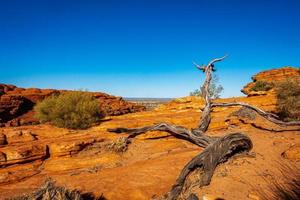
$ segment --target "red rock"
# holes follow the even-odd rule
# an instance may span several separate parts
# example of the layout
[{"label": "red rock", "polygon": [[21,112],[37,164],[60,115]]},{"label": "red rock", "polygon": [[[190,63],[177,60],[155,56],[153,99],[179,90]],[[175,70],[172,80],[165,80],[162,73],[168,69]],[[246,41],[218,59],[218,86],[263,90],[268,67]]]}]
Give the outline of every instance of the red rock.
[{"label": "red rock", "polygon": [[261,72],[257,74],[252,77],[253,82],[247,84],[241,91],[242,92],[247,95],[250,96],[266,95],[266,94],[274,92],[274,90],[266,91],[261,91],[255,92],[257,91],[251,91],[251,89],[255,84],[258,81],[262,81],[272,83],[274,83],[286,80],[291,78],[294,79],[299,79],[300,81],[300,68],[287,67],[283,67],[283,68],[269,70]]},{"label": "red rock", "polygon": [[9,91],[13,90],[17,87],[13,85],[0,84],[0,96],[2,92],[2,94],[9,92],[7,91]]},{"label": "red rock", "polygon": [[[0,169],[0,185],[11,183],[14,183],[37,174],[40,173],[40,166],[44,163],[40,160],[38,160],[31,163],[28,163],[20,165],[14,165],[4,168]],[[0,154],[0,163],[1,161],[1,152]]]},{"label": "red rock", "polygon": [[7,133],[6,134],[6,141],[8,144],[17,143],[19,142],[20,143],[28,142],[36,140],[36,139],[33,133],[29,131],[15,131]]},{"label": "red rock", "polygon": [[[5,125],[8,126],[16,126],[34,124],[38,123],[38,120],[34,118],[33,106],[38,102],[54,94],[58,94],[67,91],[65,90],[46,89],[30,88],[26,89],[22,88],[17,88],[16,86],[10,85],[0,84],[0,127]],[[136,112],[145,110],[144,106],[139,105],[125,101],[121,97],[117,97],[103,93],[99,92],[92,92],[95,98],[99,100],[99,105],[106,115],[111,116],[120,115],[128,113]]]},{"label": "red rock", "polygon": [[24,97],[22,96],[13,96],[5,94],[1,96],[0,97],[0,123],[5,123],[10,120],[27,112],[33,108],[33,103]]},{"label": "red rock", "polygon": [[2,157],[5,157],[5,160],[1,161],[0,162],[0,167],[5,166],[21,163],[30,162],[36,160],[40,160],[46,157],[47,153],[46,146],[42,144],[26,144],[24,145],[18,146],[14,146],[6,147],[2,149],[1,150]]}]

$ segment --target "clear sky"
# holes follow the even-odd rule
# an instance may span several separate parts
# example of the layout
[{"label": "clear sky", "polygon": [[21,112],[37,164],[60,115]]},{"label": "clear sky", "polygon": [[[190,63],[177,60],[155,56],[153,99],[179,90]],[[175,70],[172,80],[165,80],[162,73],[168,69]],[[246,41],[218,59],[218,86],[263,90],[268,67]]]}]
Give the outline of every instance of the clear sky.
[{"label": "clear sky", "polygon": [[222,62],[216,64],[217,74],[224,89],[222,96],[239,96],[241,87],[249,82],[252,75],[263,70],[289,65],[300,67],[300,1],[282,0],[205,0],[170,0],[122,0],[118,1],[110,0],[0,0],[0,82],[25,87],[69,89],[87,89],[91,91],[102,91],[119,96],[132,97],[178,97],[188,95],[190,91],[197,89],[204,79],[204,75],[193,67],[192,61],[203,64],[215,57],[220,57],[227,53],[229,57]]}]

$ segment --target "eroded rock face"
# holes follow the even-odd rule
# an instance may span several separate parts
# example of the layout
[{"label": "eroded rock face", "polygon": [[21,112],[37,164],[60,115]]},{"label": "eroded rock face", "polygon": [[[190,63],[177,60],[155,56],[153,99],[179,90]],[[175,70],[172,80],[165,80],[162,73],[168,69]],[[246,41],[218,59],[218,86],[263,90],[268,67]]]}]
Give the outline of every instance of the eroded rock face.
[{"label": "eroded rock face", "polygon": [[[59,94],[67,91],[64,90],[44,89],[32,88],[25,89],[23,88],[19,88],[13,85],[0,84],[0,126],[15,126],[35,124],[38,123],[38,120],[34,118],[33,108],[36,103],[54,94]],[[103,93],[97,92],[92,93],[99,101],[99,105],[106,115],[111,116],[120,115],[128,113],[136,112],[145,110],[145,107],[138,105],[133,103],[127,102],[120,97],[117,97]]]},{"label": "eroded rock face", "polygon": [[[103,122],[99,125],[87,130],[69,130],[45,124],[34,126],[4,127],[0,129],[0,140],[6,141],[4,145],[0,146],[0,194],[5,198],[15,197],[25,193],[30,193],[41,185],[46,177],[52,177],[57,183],[71,189],[76,189],[86,192],[90,192],[99,197],[102,193],[107,199],[134,200],[151,199],[154,195],[161,196],[169,191],[183,167],[195,156],[204,150],[189,142],[173,137],[166,132],[152,131],[134,138],[126,151],[120,153],[112,150],[109,146],[128,134],[115,134],[107,132],[107,128],[124,127],[131,128],[145,126],[164,121],[165,122],[192,128],[197,126],[203,105],[203,100],[196,98],[187,97],[176,100],[158,110],[117,116],[112,116],[110,120]],[[217,167],[216,176],[213,177],[211,184],[196,191],[198,197],[210,196],[228,199],[247,199],[252,186],[244,183],[264,184],[264,174],[269,174],[282,159],[281,154],[291,146],[299,143],[299,131],[281,131],[274,133],[279,127],[266,121],[265,119],[246,110],[232,107],[228,108],[215,108],[212,113],[212,120],[207,133],[212,136],[221,136],[229,133],[240,132],[247,134],[254,143],[253,152],[255,157],[247,155],[235,158]],[[214,100],[218,102],[246,102],[268,111],[273,111],[276,99],[258,96]],[[280,180],[279,174],[270,174]],[[298,150],[293,150],[293,155],[297,155]],[[292,159],[284,159],[288,162]],[[176,110],[177,105],[180,109]],[[274,145],[277,141],[281,142]]]},{"label": "eroded rock face", "polygon": [[27,112],[32,109],[34,104],[29,100],[24,97],[19,95],[14,95],[4,94],[0,96],[0,124],[3,123],[5,123]]},{"label": "eroded rock face", "polygon": [[30,162],[36,160],[40,160],[46,157],[47,153],[46,146],[41,144],[24,144],[26,145],[16,146],[9,146],[5,148],[1,149],[0,154],[1,154],[0,163],[0,168],[4,166],[7,166],[15,164]]},{"label": "eroded rock face", "polygon": [[261,72],[257,74],[252,77],[253,82],[247,84],[247,85],[240,91],[249,96],[254,96],[265,95],[269,94],[274,93],[274,90],[272,89],[268,91],[252,91],[253,86],[255,86],[256,82],[261,81],[270,83],[274,83],[286,80],[287,79],[299,79],[300,81],[300,68],[288,67],[284,67],[282,68],[269,70]]},{"label": "eroded rock face", "polygon": [[98,92],[94,92],[93,94],[95,97],[95,98],[99,100],[99,104],[102,110],[109,116],[115,116],[130,113],[142,111],[144,111],[146,107],[139,105],[129,102],[125,101],[122,97],[117,97],[103,93]]}]

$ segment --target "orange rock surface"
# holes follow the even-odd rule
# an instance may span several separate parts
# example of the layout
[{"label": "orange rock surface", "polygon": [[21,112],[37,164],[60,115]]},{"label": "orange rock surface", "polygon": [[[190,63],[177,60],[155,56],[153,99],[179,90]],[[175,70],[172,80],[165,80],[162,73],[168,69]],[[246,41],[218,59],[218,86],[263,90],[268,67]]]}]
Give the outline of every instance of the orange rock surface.
[{"label": "orange rock surface", "polygon": [[[188,161],[203,150],[197,146],[186,141],[175,138],[167,133],[158,131],[151,132],[135,137],[125,153],[116,153],[109,149],[110,144],[126,134],[115,134],[107,132],[107,128],[124,127],[131,128],[154,124],[162,121],[184,126],[190,128],[196,127],[203,107],[203,99],[194,97],[188,97],[175,100],[152,111],[134,113],[118,116],[113,116],[106,119],[99,125],[86,130],[69,130],[48,125],[35,125],[15,127],[4,127],[0,129],[0,195],[2,199],[30,192],[38,188],[48,176],[54,179],[58,185],[87,192],[91,192],[97,195],[103,194],[108,200],[137,200],[150,199],[164,194],[169,191],[181,170]],[[300,146],[299,131],[293,131],[296,127],[290,127],[288,131],[281,127],[271,123],[254,113],[253,116],[238,116],[232,113],[240,109],[236,107],[230,108],[215,108],[212,114],[212,121],[206,134],[219,136],[235,132],[242,132],[248,135],[253,142],[254,146],[249,156],[242,155],[232,158],[227,162],[218,166],[213,177],[210,185],[202,188],[195,187],[191,190],[199,195],[200,199],[211,196],[227,199],[249,199],[254,195],[258,185],[264,189],[267,185],[266,180],[281,179],[278,163],[287,164],[292,163],[298,165],[300,164],[297,160],[283,156],[283,152],[295,146]],[[254,96],[215,100],[219,102],[246,102],[257,106],[268,111],[276,111],[276,99],[272,96]],[[292,148],[299,153],[299,149]]]},{"label": "orange rock surface", "polygon": [[264,95],[275,92],[273,90],[267,91],[251,91],[251,89],[255,84],[258,81],[262,81],[271,83],[275,83],[286,80],[287,79],[299,79],[300,81],[300,68],[290,67],[284,67],[282,68],[269,70],[261,72],[257,74],[252,77],[253,82],[247,84],[241,91],[245,94],[249,96]]}]

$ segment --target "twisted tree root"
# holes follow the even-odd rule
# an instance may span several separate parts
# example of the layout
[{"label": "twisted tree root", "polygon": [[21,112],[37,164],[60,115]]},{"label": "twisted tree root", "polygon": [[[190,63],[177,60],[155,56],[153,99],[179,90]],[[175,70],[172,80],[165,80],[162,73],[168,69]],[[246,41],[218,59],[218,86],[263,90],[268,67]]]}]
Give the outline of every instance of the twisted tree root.
[{"label": "twisted tree root", "polygon": [[199,187],[209,185],[215,169],[218,164],[226,161],[230,157],[237,153],[244,151],[249,151],[252,149],[253,145],[250,138],[244,134],[238,133],[233,133],[220,138],[213,143],[208,146],[205,150],[196,156],[184,167],[168,195],[167,200],[175,200],[180,194],[184,186],[185,181],[187,177],[191,172],[197,168],[199,168],[204,172],[201,178]]}]

